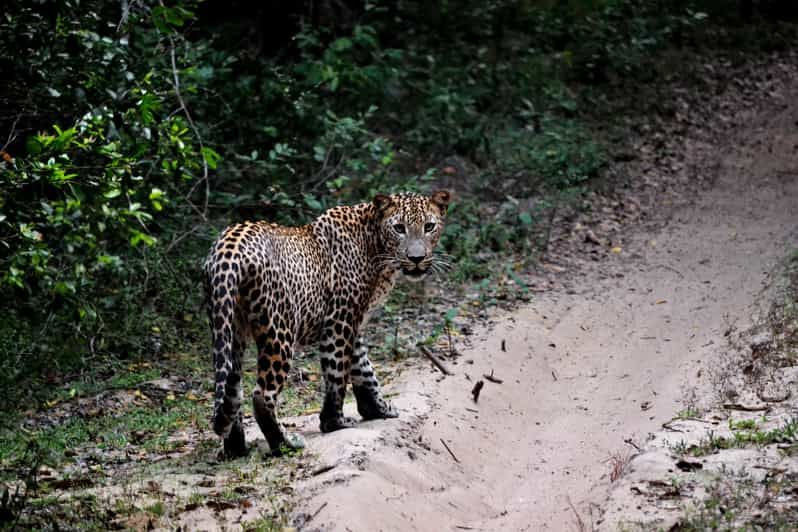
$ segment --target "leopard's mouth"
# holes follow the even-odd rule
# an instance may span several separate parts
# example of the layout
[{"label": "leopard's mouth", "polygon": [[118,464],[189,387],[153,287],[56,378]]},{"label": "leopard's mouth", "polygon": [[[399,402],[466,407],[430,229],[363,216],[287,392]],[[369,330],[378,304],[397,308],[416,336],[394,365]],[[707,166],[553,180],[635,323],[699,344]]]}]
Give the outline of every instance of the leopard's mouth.
[{"label": "leopard's mouth", "polygon": [[411,268],[403,267],[401,270],[404,275],[411,278],[420,278],[426,275],[429,272],[425,269],[422,269],[417,267]]}]

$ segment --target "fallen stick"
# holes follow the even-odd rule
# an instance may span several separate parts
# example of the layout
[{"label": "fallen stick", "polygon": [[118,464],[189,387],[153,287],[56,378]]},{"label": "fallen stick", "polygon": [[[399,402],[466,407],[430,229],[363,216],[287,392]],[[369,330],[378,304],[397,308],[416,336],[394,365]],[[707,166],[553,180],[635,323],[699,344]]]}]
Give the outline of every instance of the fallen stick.
[{"label": "fallen stick", "polygon": [[304,525],[306,525],[312,520],[319,515],[319,514],[328,504],[327,500],[305,521]]},{"label": "fallen stick", "polygon": [[684,431],[675,428],[671,426],[671,423],[676,420],[672,420],[661,424],[662,428],[672,432],[678,432],[683,433]]},{"label": "fallen stick", "polygon": [[570,496],[567,496],[567,501],[572,511],[576,518],[576,528],[581,532],[586,531],[587,529],[585,524],[581,516],[575,507],[571,500]]},{"label": "fallen stick", "polygon": [[475,403],[478,402],[478,399],[481,391],[484,385],[484,383],[482,380],[478,380],[474,386],[471,392],[472,396],[473,396],[473,400]]},{"label": "fallen stick", "polygon": [[642,452],[642,450],[631,438],[623,439],[624,443],[625,443],[631,446],[637,450],[638,452]]},{"label": "fallen stick", "polygon": [[709,421],[701,418],[686,416],[688,417],[680,417],[672,419],[671,421],[677,420],[688,421],[692,421],[699,422],[707,424],[718,424],[715,422]]},{"label": "fallen stick", "polygon": [[751,412],[767,411],[772,408],[768,405],[758,406],[750,405],[746,405],[734,403],[727,403],[722,406],[728,410],[735,410]]},{"label": "fallen stick", "polygon": [[336,464],[327,464],[329,465],[324,465],[319,467],[311,472],[311,476],[317,476],[327,472],[333,469],[338,465]]},{"label": "fallen stick", "polygon": [[427,357],[440,371],[446,375],[453,375],[453,373],[444,366],[442,362],[435,357],[425,346],[419,345],[418,347],[419,351]]},{"label": "fallen stick", "polygon": [[459,459],[458,459],[446,443],[441,437],[440,440],[443,445],[449,453],[456,463],[460,463]]},{"label": "fallen stick", "polygon": [[490,375],[484,374],[483,373],[483,377],[487,380],[498,384],[502,384],[504,380],[494,377],[494,372],[492,368]]}]

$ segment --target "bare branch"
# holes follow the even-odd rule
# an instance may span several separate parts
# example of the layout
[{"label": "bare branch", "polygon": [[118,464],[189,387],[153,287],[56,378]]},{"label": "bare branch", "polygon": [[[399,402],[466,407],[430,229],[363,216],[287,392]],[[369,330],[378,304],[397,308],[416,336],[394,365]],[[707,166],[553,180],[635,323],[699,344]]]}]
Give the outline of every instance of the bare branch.
[{"label": "bare branch", "polygon": [[[170,48],[170,56],[173,80],[172,82],[179,105],[188,122],[191,129],[200,146],[200,154],[202,162],[203,173],[202,178],[195,183],[185,197],[186,200],[203,220],[207,222],[207,215],[210,192],[209,175],[207,162],[204,153],[204,142],[194,121],[182,95],[180,87],[180,81],[176,59],[176,48],[174,38],[171,34],[168,37]],[[205,195],[203,207],[201,211],[191,202],[190,198],[199,185],[204,183],[205,187]],[[163,2],[159,0],[159,4],[163,7]]]},{"label": "bare branch", "polygon": [[5,143],[0,150],[1,151],[5,151],[8,146],[17,138],[16,131],[16,127],[23,113],[19,113],[12,124],[9,134]]}]

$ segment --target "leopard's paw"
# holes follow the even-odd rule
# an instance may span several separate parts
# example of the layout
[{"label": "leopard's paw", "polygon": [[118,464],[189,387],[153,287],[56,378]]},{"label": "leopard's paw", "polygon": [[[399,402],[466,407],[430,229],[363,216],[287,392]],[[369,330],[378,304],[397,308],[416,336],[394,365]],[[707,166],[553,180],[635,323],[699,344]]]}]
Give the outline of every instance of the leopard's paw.
[{"label": "leopard's paw", "polygon": [[357,421],[354,418],[342,416],[338,416],[338,417],[326,419],[321,419],[320,424],[320,428],[321,432],[326,433],[347,428],[351,428],[357,425]]}]

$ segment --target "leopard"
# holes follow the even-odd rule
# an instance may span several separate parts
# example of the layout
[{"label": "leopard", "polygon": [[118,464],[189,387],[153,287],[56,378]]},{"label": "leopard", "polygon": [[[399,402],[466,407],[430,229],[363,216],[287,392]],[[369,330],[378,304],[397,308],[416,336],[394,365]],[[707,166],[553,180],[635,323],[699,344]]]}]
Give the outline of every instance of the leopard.
[{"label": "leopard", "polygon": [[323,396],[318,422],[322,434],[356,426],[358,420],[344,415],[343,406],[348,384],[352,387],[358,413],[364,421],[399,417],[396,408],[384,398],[361,333],[373,312],[384,303],[399,278],[418,281],[448,268],[447,259],[435,250],[443,231],[451,194],[446,190],[439,190],[429,195],[409,192],[375,195],[372,201],[332,207],[307,224],[299,226],[280,225],[266,221],[246,221],[228,226],[215,241],[204,263],[204,284],[211,335],[214,370],[213,430],[222,440],[223,457],[234,458],[248,454],[242,411],[243,394],[242,369],[247,344],[252,340],[257,348],[256,383],[251,393],[254,418],[274,456],[306,446],[301,435],[288,433],[277,417],[278,396],[288,382],[295,351],[316,345],[320,360]]}]

